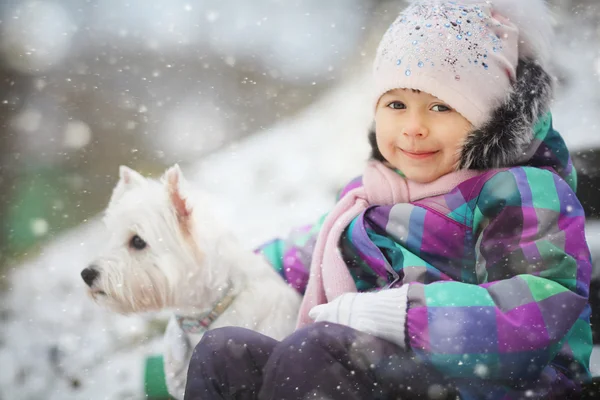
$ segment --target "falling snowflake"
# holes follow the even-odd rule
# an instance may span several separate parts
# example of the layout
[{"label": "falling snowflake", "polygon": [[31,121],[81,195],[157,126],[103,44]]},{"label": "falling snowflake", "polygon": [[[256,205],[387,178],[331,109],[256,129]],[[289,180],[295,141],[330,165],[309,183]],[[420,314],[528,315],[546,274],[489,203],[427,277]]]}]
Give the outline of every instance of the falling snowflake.
[{"label": "falling snowflake", "polygon": [[30,228],[32,232],[36,237],[40,237],[46,235],[49,229],[49,227],[48,223],[45,219],[37,218],[30,221]]},{"label": "falling snowflake", "polygon": [[68,122],[64,132],[64,136],[63,143],[65,147],[73,149],[80,149],[86,146],[90,143],[92,136],[92,132],[89,126],[85,123],[77,120]]}]

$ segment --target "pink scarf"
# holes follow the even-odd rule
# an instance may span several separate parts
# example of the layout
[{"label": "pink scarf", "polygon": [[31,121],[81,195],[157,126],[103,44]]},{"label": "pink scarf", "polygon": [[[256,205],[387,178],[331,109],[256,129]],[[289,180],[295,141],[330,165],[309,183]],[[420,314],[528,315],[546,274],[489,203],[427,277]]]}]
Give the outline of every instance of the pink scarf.
[{"label": "pink scarf", "polygon": [[301,305],[297,322],[297,329],[313,322],[308,315],[309,311],[315,306],[329,302],[344,293],[357,291],[354,281],[339,251],[338,246],[342,233],[352,220],[371,205],[389,205],[412,202],[423,198],[446,194],[463,182],[480,174],[473,170],[462,170],[445,175],[433,182],[426,184],[420,184],[403,178],[396,172],[377,161],[372,161],[367,165],[363,178],[363,186],[354,189],[347,193],[335,206],[326,218],[318,236],[312,258],[308,285]]}]

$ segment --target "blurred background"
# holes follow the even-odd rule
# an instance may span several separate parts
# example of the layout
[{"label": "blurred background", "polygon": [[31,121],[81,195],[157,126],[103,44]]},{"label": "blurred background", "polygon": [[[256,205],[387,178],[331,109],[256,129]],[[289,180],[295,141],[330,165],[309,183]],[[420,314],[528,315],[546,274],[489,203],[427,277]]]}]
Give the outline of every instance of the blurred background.
[{"label": "blurred background", "polygon": [[[237,228],[240,234],[270,222],[256,241],[313,217],[330,205],[332,193],[358,170],[368,151],[366,133],[369,122],[366,79],[378,39],[406,2],[382,0],[56,0],[52,1],[0,0],[0,399],[142,399],[140,371],[143,355],[160,350],[159,340],[164,321],[154,316],[129,317],[113,316],[94,307],[85,296],[78,274],[102,244],[98,215],[106,205],[122,163],[154,177],[177,161],[194,179],[221,194],[221,207],[234,218],[245,202],[234,203],[233,197],[260,198],[265,215]],[[552,0],[556,32],[554,71],[560,87],[554,107],[555,125],[578,158],[577,167],[589,172],[582,189],[599,199],[598,184],[600,133],[597,111],[600,102],[600,3],[596,0]],[[310,197],[293,191],[300,182],[314,190]],[[600,230],[590,218],[590,242],[600,236]],[[588,206],[589,215],[598,217],[598,211]],[[270,214],[273,208],[281,209],[281,217]],[[321,176],[315,181],[316,166]]]},{"label": "blurred background", "polygon": [[302,1],[289,2],[262,0],[247,2],[233,0],[195,1],[182,0],[4,1],[1,8],[2,24],[0,79],[2,85],[0,157],[2,168],[0,214],[4,218],[1,244],[6,262],[30,252],[32,247],[64,229],[78,224],[104,207],[119,164],[126,164],[146,172],[158,171],[173,163],[196,160],[228,143],[266,128],[297,113],[330,86],[359,69],[369,49],[365,43],[377,2],[364,0]]}]

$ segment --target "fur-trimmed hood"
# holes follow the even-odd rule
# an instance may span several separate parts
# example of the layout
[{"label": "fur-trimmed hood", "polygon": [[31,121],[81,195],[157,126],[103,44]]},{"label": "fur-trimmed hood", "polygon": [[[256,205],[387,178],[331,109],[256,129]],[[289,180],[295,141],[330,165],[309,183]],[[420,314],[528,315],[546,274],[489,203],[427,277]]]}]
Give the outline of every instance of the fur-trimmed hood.
[{"label": "fur-trimmed hood", "polygon": [[548,112],[552,95],[552,79],[542,67],[533,61],[525,60],[519,62],[517,70],[517,80],[503,102],[493,111],[489,121],[469,134],[462,148],[458,169],[485,169],[507,167],[520,164],[528,159],[532,154],[531,146],[534,136],[534,125],[541,116]]},{"label": "fur-trimmed hood", "polygon": [[[553,90],[553,79],[539,63],[528,60],[520,60],[517,71],[517,80],[503,102],[492,113],[490,120],[482,126],[469,133],[461,150],[458,168],[484,170],[525,165],[552,168],[575,189],[575,174],[567,148],[561,136],[552,127],[549,111]],[[381,161],[386,161],[377,148],[374,128],[368,135],[372,150],[371,158]]]}]

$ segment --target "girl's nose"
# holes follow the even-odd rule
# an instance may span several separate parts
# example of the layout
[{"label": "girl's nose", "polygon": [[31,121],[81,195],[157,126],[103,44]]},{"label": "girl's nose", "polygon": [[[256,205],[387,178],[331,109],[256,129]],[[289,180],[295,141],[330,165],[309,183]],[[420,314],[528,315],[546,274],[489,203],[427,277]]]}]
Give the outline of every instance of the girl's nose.
[{"label": "girl's nose", "polygon": [[407,120],[405,124],[402,132],[404,136],[415,138],[424,138],[429,135],[429,131],[427,125],[422,116],[416,114],[412,114]]}]

